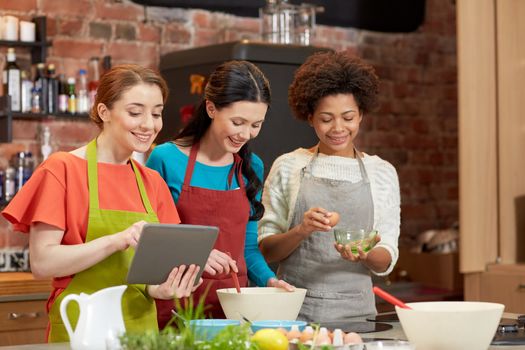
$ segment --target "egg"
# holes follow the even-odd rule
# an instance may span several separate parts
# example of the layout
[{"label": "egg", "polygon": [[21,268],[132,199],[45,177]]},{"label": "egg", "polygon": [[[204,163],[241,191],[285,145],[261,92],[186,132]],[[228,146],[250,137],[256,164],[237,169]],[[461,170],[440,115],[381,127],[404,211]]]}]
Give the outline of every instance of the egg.
[{"label": "egg", "polygon": [[314,333],[313,329],[311,326],[307,326],[303,331],[301,335],[299,340],[301,343],[305,343],[308,341],[312,340]]},{"label": "egg", "polygon": [[362,339],[357,333],[351,332],[344,336],[344,344],[354,344],[363,343]]},{"label": "egg", "polygon": [[332,227],[334,227],[338,223],[340,219],[340,215],[336,212],[331,212],[331,216],[328,217],[329,222],[328,225]]},{"label": "egg", "polygon": [[292,325],[292,327],[290,331],[288,331],[287,336],[288,339],[290,340],[299,339],[301,336],[301,331],[299,331],[299,329],[297,325]]}]

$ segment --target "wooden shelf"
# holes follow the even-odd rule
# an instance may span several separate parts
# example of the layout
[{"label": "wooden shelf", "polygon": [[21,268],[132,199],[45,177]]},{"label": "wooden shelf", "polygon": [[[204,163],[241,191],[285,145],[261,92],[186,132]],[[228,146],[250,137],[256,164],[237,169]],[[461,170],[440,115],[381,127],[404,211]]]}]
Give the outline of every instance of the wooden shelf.
[{"label": "wooden shelf", "polygon": [[0,46],[7,47],[22,47],[31,49],[31,60],[33,64],[41,63],[45,63],[47,56],[47,47],[52,46],[52,42],[47,40],[46,16],[39,16],[32,19],[35,24],[36,36],[36,41],[32,42],[13,41],[7,40],[0,40]]},{"label": "wooden shelf", "polygon": [[85,113],[70,114],[68,113],[46,114],[48,113],[28,113],[12,112],[12,116],[13,120],[35,120],[58,119],[66,119],[85,120],[89,120],[89,114]]}]

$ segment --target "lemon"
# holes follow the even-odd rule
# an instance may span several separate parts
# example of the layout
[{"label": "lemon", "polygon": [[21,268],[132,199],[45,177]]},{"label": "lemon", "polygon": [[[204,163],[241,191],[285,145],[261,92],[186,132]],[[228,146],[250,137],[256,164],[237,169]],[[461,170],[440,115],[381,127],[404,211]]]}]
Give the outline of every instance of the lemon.
[{"label": "lemon", "polygon": [[261,329],[256,332],[251,338],[252,342],[256,343],[260,350],[288,350],[288,339],[283,333],[278,330],[274,329]]}]

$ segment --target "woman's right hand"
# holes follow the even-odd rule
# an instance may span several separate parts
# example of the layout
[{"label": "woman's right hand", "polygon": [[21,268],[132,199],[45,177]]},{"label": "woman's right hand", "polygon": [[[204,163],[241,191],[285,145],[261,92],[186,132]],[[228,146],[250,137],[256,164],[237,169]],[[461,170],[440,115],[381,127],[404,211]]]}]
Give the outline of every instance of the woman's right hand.
[{"label": "woman's right hand", "polygon": [[308,236],[316,231],[329,231],[333,228],[329,224],[329,220],[328,218],[330,214],[325,208],[318,207],[311,208],[303,214],[303,219],[298,228],[299,232],[300,232],[306,236]]},{"label": "woman's right hand", "polygon": [[114,248],[118,251],[124,250],[130,247],[136,247],[142,231],[143,226],[148,222],[142,220],[133,224],[126,229],[120,232],[114,234],[110,236],[113,242]]},{"label": "woman's right hand", "polygon": [[237,273],[238,269],[236,263],[236,261],[232,259],[229,255],[216,249],[213,249],[210,254],[204,269],[204,271],[213,276],[230,273],[230,269]]}]

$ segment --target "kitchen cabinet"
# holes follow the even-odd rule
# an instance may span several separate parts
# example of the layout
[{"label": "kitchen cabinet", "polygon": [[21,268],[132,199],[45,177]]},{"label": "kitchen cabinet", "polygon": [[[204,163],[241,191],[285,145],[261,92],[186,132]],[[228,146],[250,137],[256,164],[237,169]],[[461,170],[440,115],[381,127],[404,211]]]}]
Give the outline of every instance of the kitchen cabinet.
[{"label": "kitchen cabinet", "polygon": [[47,297],[43,300],[36,300],[0,302],[0,345],[36,344],[45,342],[46,330],[48,319],[45,307]]},{"label": "kitchen cabinet", "polygon": [[32,344],[44,343],[48,318],[46,310],[46,305],[47,299],[51,290],[51,284],[49,280],[34,280],[31,273],[0,273],[0,346],[7,345]]},{"label": "kitchen cabinet", "polygon": [[457,0],[457,11],[459,127],[460,211],[460,269],[464,276],[465,300],[499,301],[505,303],[507,312],[525,312],[525,291],[523,287],[525,271],[525,175],[525,116],[522,112],[525,108],[525,42],[522,38],[525,33],[525,2],[518,0]]}]

